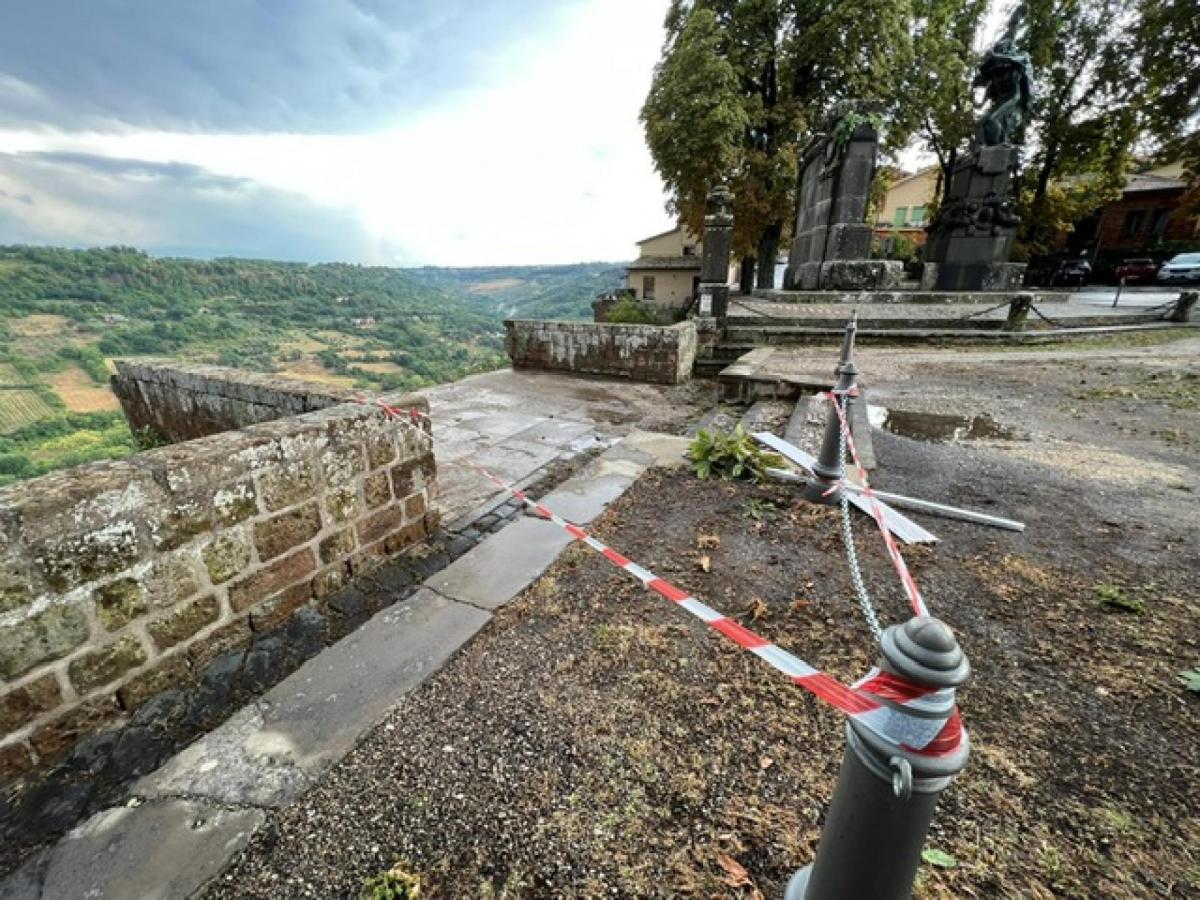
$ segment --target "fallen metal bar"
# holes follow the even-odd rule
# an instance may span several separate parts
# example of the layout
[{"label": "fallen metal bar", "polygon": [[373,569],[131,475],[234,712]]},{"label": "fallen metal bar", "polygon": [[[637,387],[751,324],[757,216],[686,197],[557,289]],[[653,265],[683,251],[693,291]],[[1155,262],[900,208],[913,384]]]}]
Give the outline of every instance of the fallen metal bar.
[{"label": "fallen metal bar", "polygon": [[[924,512],[947,518],[966,521],[1012,531],[1023,532],[1026,527],[1024,523],[969,510],[874,489],[875,496],[882,501],[901,507]],[[805,484],[810,480],[795,473],[775,468],[767,468],[767,476],[779,481],[796,484]],[[847,482],[843,487],[851,492],[851,500],[855,496],[860,496],[863,490],[862,486]]]},{"label": "fallen metal bar", "polygon": [[[886,526],[895,535],[906,543],[936,543],[939,539],[926,529],[884,502],[880,501]],[[788,442],[769,432],[758,432],[751,435],[759,442],[771,448],[798,465],[811,472],[816,459]],[[846,499],[867,515],[872,515],[871,502],[862,495],[861,490],[855,490],[855,485],[847,479],[845,486],[849,488]],[[778,472],[783,470],[769,469],[768,472]]]}]

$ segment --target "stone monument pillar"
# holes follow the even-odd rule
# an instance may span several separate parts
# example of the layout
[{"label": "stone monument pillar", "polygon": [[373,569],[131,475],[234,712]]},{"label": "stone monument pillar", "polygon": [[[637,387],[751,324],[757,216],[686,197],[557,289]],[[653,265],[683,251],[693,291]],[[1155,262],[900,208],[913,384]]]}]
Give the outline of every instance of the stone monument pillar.
[{"label": "stone monument pillar", "polygon": [[728,187],[719,184],[708,194],[704,233],[702,241],[702,262],[697,313],[700,317],[716,318],[722,325],[727,316],[730,288],[728,283],[733,234],[732,197]]},{"label": "stone monument pillar", "polygon": [[873,227],[864,221],[875,170],[878,140],[877,129],[868,117],[850,109],[842,109],[827,121],[822,132],[811,140],[801,156],[797,218],[784,281],[785,290],[852,290],[891,289],[898,285],[902,269],[900,262],[870,260]]},{"label": "stone monument pillar", "polygon": [[1014,47],[1027,9],[1022,3],[1013,11],[1003,37],[985,54],[972,86],[986,88],[985,99],[992,103],[979,120],[971,150],[951,171],[948,195],[928,227],[922,288],[965,291],[1010,290],[1021,286],[1025,265],[1008,262],[1019,221],[1014,202],[1018,149],[1014,142],[1031,105],[1034,77],[1029,56]]},{"label": "stone monument pillar", "polygon": [[977,147],[956,164],[951,174],[949,196],[930,223],[924,254],[923,289],[967,291],[1011,290],[1021,286],[1026,265],[1008,262],[1019,222],[1012,199],[1018,151],[1014,145],[1006,144]]}]

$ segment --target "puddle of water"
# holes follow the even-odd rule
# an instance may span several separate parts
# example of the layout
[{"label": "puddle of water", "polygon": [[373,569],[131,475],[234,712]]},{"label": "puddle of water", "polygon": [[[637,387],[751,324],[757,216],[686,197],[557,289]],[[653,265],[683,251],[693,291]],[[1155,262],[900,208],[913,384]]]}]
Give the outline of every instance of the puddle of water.
[{"label": "puddle of water", "polygon": [[956,442],[981,439],[1004,440],[1019,440],[1023,437],[1012,429],[997,422],[987,414],[972,417],[896,410],[879,406],[868,405],[868,417],[870,425],[901,436],[928,442]]}]

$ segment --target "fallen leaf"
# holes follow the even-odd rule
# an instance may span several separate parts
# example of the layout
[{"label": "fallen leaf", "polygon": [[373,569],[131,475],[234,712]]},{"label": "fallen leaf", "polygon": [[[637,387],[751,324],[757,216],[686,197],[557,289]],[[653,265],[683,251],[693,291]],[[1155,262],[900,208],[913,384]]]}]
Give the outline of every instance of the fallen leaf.
[{"label": "fallen leaf", "polygon": [[721,539],[719,535],[715,534],[699,534],[697,537],[697,546],[701,549],[714,549],[721,547]]},{"label": "fallen leaf", "polygon": [[748,611],[748,613],[752,621],[757,621],[761,618],[765,617],[769,612],[769,608],[765,601],[760,598],[755,598]]},{"label": "fallen leaf", "polygon": [[709,556],[703,555],[698,558],[697,563],[700,569],[707,573],[711,571],[711,560]]},{"label": "fallen leaf", "polygon": [[797,612],[806,608],[810,605],[810,602],[807,598],[797,597],[791,605],[790,612]]},{"label": "fallen leaf", "polygon": [[957,861],[955,857],[946,851],[934,848],[930,848],[922,851],[921,859],[926,863],[939,868],[952,868],[957,865]]},{"label": "fallen leaf", "polygon": [[732,887],[748,886],[752,885],[747,870],[739,863],[724,853],[716,853],[717,864],[726,872],[725,883]]},{"label": "fallen leaf", "polygon": [[765,770],[769,768],[773,765],[774,761],[771,757],[767,756],[762,756],[759,761],[760,769]]}]

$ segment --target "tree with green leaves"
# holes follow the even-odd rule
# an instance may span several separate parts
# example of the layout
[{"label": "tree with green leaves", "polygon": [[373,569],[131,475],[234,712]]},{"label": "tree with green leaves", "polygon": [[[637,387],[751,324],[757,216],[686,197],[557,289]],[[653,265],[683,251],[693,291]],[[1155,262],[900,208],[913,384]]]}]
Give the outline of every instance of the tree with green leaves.
[{"label": "tree with green leaves", "polygon": [[757,281],[763,287],[773,279],[774,261],[792,219],[799,149],[838,101],[873,99],[890,106],[899,100],[898,74],[912,62],[908,32],[910,0],[673,0],[666,18],[667,41],[641,116],[653,159],[669,190],[669,209],[696,233],[702,228],[705,194],[719,181],[726,181],[734,195],[734,250],[743,260],[743,286],[756,258],[762,260]]},{"label": "tree with green leaves", "polygon": [[982,18],[987,8],[987,0],[913,0],[912,46],[915,63],[906,70],[901,81],[905,102],[897,107],[897,119],[891,130],[889,144],[894,149],[914,136],[921,146],[936,155],[939,168],[939,190],[932,207],[939,205],[949,191],[951,172],[960,155],[968,145],[974,133],[976,113],[973,107],[971,85],[977,60],[973,45]]}]

